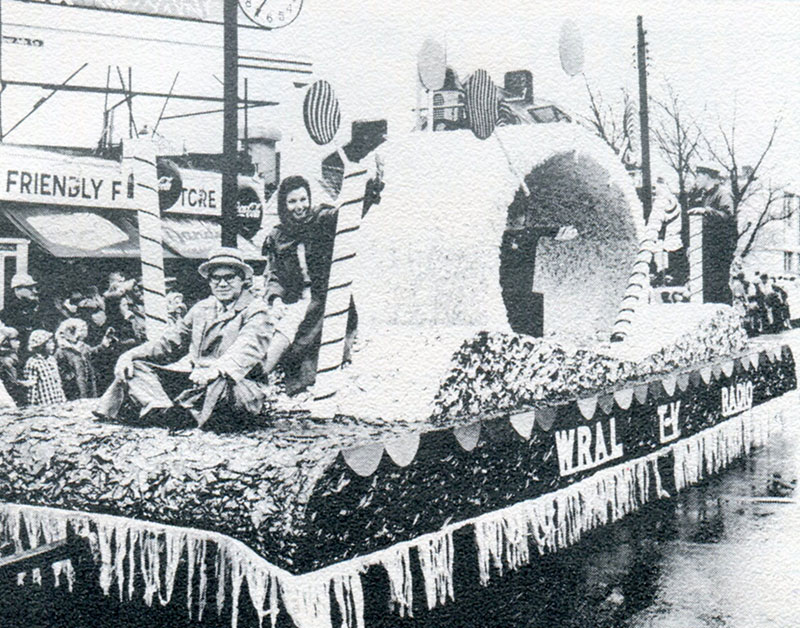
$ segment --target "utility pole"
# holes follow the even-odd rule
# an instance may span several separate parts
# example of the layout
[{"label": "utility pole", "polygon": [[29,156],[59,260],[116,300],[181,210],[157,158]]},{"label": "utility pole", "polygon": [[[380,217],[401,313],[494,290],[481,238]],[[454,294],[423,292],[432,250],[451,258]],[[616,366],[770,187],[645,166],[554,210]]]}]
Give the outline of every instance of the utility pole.
[{"label": "utility pole", "polygon": [[5,85],[2,81],[2,7],[0,2],[0,142],[4,141],[3,140],[2,115],[2,93],[4,89]]},{"label": "utility pole", "polygon": [[649,129],[647,85],[646,46],[642,16],[637,16],[637,50],[639,85],[639,98],[641,145],[642,188],[642,199],[644,219],[648,220],[652,210],[652,191],[650,161]]},{"label": "utility pole", "polygon": [[224,28],[223,125],[222,192],[221,246],[236,246],[237,242],[236,233],[238,177],[238,0],[224,0],[224,12],[223,16]]}]

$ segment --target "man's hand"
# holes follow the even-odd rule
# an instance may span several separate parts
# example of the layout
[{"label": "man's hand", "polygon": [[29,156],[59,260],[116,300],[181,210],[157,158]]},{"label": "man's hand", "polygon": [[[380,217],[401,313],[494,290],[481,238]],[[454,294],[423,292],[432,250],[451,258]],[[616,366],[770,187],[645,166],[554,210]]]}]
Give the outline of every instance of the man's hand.
[{"label": "man's hand", "polygon": [[134,365],[133,363],[134,359],[130,352],[124,352],[118,359],[114,370],[114,374],[117,379],[121,379],[128,380],[132,378],[134,373]]},{"label": "man's hand", "polygon": [[554,239],[557,241],[568,241],[574,239],[578,236],[578,232],[576,228],[572,225],[568,225],[560,228]]},{"label": "man's hand", "polygon": [[191,372],[189,376],[190,381],[198,386],[202,387],[207,385],[211,382],[220,377],[221,377],[221,373],[217,367],[198,367]]}]

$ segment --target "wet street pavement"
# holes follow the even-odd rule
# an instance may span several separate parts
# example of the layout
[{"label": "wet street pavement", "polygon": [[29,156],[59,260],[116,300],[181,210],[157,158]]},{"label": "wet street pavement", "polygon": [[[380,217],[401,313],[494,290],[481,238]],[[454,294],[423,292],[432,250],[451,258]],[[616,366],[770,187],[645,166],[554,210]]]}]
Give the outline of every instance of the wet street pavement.
[{"label": "wet street pavement", "polygon": [[[651,602],[644,608],[619,621],[620,625],[632,628],[779,627],[792,628],[800,626],[800,492],[786,488],[772,492],[783,494],[775,499],[766,494],[774,472],[785,482],[800,478],[800,408],[790,402],[785,413],[782,430],[765,448],[701,486],[689,489],[675,499],[673,539],[660,543]],[[783,334],[781,340],[791,344],[795,356],[800,355],[800,330]],[[800,399],[795,391],[789,395]]]}]

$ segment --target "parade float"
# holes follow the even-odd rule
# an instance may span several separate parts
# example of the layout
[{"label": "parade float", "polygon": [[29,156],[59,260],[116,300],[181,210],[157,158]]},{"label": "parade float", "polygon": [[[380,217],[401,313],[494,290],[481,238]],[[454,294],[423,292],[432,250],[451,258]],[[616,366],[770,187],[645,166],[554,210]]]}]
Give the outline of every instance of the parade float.
[{"label": "parade float", "polygon": [[[330,193],[340,208],[317,379],[310,392],[289,397],[277,376],[268,382],[271,402],[262,423],[243,433],[181,432],[100,422],[91,416],[92,400],[5,412],[0,417],[0,540],[19,552],[75,534],[89,541],[101,591],[125,604],[182,605],[189,625],[220,614],[235,627],[243,616],[270,625],[361,627],[371,604],[398,618],[419,617],[439,606],[460,603],[457,574],[473,574],[480,586],[578,542],[584,535],[707,478],[768,441],[796,384],[794,357],[788,347],[749,344],[738,318],[727,306],[685,304],[647,306],[640,259],[648,234],[630,178],[611,151],[579,126],[567,124],[494,127],[497,93],[486,73],[474,73],[465,98],[473,130],[393,135],[376,150],[385,169],[380,203],[363,215],[362,206],[374,154],[353,163],[334,143],[340,116],[329,86],[316,82],[307,90],[305,123],[322,156],[337,151],[343,172]],[[522,333],[511,320],[504,235],[516,221],[548,235],[570,226],[579,236],[564,240],[543,234],[536,245],[533,287],[543,302],[543,337]],[[349,364],[343,364],[344,323],[336,320],[353,298],[359,313],[358,337]],[[69,559],[51,566],[65,587],[77,577]],[[623,341],[607,342],[613,329]]]}]

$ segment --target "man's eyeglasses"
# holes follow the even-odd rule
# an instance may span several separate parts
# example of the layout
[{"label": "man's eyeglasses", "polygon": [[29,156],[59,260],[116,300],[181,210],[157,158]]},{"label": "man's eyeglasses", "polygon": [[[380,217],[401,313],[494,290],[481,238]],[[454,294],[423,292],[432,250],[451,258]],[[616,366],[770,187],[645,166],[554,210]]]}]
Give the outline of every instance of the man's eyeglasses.
[{"label": "man's eyeglasses", "polygon": [[229,285],[237,278],[240,276],[234,273],[228,274],[213,274],[209,275],[209,282],[219,285],[220,283],[224,282]]}]

